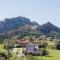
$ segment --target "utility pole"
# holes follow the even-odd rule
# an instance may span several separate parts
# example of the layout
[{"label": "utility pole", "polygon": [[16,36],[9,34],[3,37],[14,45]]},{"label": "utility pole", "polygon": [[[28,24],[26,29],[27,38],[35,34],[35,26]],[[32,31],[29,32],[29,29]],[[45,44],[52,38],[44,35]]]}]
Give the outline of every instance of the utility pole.
[{"label": "utility pole", "polygon": [[40,49],[41,60],[42,60],[42,55],[43,51],[41,50]]},{"label": "utility pole", "polygon": [[7,43],[7,50],[6,54],[7,56],[7,60],[10,60],[10,48],[9,50],[10,42],[10,38],[9,33],[8,35],[6,31],[6,33]]},{"label": "utility pole", "polygon": [[41,60],[42,60],[42,52],[41,54]]},{"label": "utility pole", "polygon": [[7,46],[8,44],[7,51],[7,60],[10,60],[10,54],[9,43],[9,39],[8,37]]}]

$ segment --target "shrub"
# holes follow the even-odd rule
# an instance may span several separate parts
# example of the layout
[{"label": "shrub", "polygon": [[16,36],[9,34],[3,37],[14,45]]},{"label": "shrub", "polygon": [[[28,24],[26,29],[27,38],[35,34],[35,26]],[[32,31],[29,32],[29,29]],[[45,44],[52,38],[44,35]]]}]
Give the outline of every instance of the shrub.
[{"label": "shrub", "polygon": [[0,52],[0,55],[5,58],[7,57],[5,53],[6,52]]},{"label": "shrub", "polygon": [[[8,45],[4,45],[4,49],[8,50],[6,49],[8,49]],[[9,49],[12,49],[14,47],[11,45],[9,45]]]},{"label": "shrub", "polygon": [[46,48],[48,44],[46,43],[48,42],[44,42],[38,46],[40,47],[38,48]]},{"label": "shrub", "polygon": [[56,49],[60,50],[60,42],[59,42],[57,43],[56,43],[55,47],[56,45]]},{"label": "shrub", "polygon": [[43,50],[42,56],[44,56],[48,55],[48,51],[44,49]]},{"label": "shrub", "polygon": [[39,51],[41,52],[37,52],[25,53],[25,55],[29,55],[27,54],[34,56],[42,56],[40,55],[44,56],[48,55],[48,51],[44,49],[41,51],[43,52]]},{"label": "shrub", "polygon": [[[1,57],[5,58],[6,60],[7,58],[7,56],[5,52],[0,52]],[[12,57],[12,54],[10,52],[10,57]]]}]

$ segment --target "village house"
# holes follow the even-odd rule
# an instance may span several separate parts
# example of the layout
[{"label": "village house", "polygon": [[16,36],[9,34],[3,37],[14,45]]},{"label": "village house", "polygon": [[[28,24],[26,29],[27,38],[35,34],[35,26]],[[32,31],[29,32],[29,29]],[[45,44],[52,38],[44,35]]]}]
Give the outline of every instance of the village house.
[{"label": "village house", "polygon": [[29,53],[38,52],[39,50],[39,49],[38,45],[30,43],[29,43],[26,48],[26,52]]},{"label": "village house", "polygon": [[51,38],[53,37],[48,37],[47,39],[48,41],[53,39]]},{"label": "village house", "polygon": [[24,46],[26,48],[25,52],[28,53],[35,53],[33,52],[37,53],[36,52],[38,53],[39,51],[39,47],[38,43],[35,43],[31,41],[25,40],[18,40],[18,42],[19,46],[23,48]]},{"label": "village house", "polygon": [[18,43],[20,47],[26,47],[28,45],[29,41],[27,40],[18,40],[17,43]]}]

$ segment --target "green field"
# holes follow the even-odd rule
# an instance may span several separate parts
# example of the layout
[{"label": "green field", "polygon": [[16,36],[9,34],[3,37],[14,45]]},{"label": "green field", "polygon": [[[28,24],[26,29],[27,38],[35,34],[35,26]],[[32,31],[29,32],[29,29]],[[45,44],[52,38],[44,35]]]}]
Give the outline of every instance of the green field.
[{"label": "green field", "polygon": [[[42,60],[60,60],[60,50],[53,50],[55,49],[51,50],[49,48],[48,52],[49,50],[49,55],[47,56],[42,56]],[[41,56],[34,56],[33,55],[34,59],[41,60]]]},{"label": "green field", "polygon": [[0,44],[0,52],[5,52],[6,50],[4,48],[4,44]]},{"label": "green field", "polygon": [[[42,56],[42,60],[60,60],[60,50],[49,50],[49,55],[47,56]],[[34,58],[38,59],[36,60],[41,60],[41,57],[39,56],[34,56]]]},{"label": "green field", "polygon": [[[60,60],[60,50],[52,49],[48,49],[49,54],[47,55],[49,56],[42,56],[42,60]],[[3,51],[1,52],[6,52],[5,48],[4,50],[4,45],[2,44],[0,44],[0,52]],[[41,60],[41,56],[34,56],[33,55],[34,59]],[[13,57],[12,56],[11,60],[14,60],[14,54]],[[20,49],[17,50],[20,51]]]}]

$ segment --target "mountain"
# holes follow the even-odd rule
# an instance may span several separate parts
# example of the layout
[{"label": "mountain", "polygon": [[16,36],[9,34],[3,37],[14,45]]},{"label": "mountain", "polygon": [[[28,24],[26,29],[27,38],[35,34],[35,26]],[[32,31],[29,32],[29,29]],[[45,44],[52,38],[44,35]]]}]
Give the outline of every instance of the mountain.
[{"label": "mountain", "polygon": [[25,17],[19,17],[21,16],[13,18],[8,19],[10,18],[5,18],[4,21],[0,21],[0,33],[10,31],[11,30],[20,28],[20,26],[29,25],[33,25],[31,26],[35,25],[39,25],[39,24],[35,22],[31,22],[30,19],[29,19]]},{"label": "mountain", "polygon": [[41,25],[36,29],[41,32],[45,35],[50,35],[48,36],[55,35],[59,35],[60,37],[60,28],[56,27],[56,26],[49,22],[48,22],[45,24]]},{"label": "mountain", "polygon": [[30,19],[29,18],[18,16],[20,17],[9,18],[5,18],[4,21],[0,21],[0,38],[1,36],[1,35],[5,37],[6,36],[6,32],[9,33],[11,34],[9,35],[22,35],[20,36],[24,35],[23,36],[27,35],[32,36],[33,35],[34,37],[34,35],[38,36],[43,35],[50,36],[54,36],[55,34],[56,37],[60,37],[60,28],[56,27],[56,26],[49,22],[46,23],[42,25],[39,25],[37,22],[33,21],[34,22],[30,21]]}]

